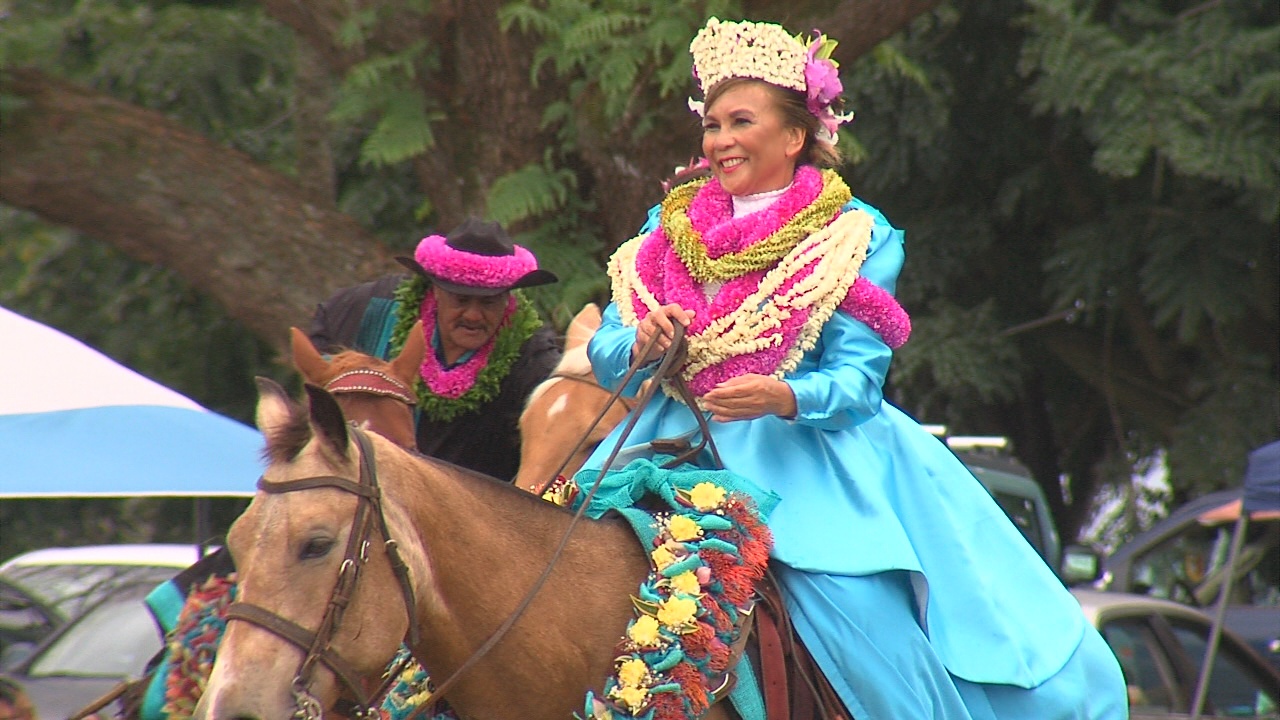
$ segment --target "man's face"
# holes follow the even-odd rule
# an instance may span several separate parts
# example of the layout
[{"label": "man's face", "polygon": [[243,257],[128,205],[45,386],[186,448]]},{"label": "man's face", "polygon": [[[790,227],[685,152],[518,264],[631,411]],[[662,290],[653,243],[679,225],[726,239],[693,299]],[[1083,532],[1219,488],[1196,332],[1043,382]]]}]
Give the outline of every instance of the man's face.
[{"label": "man's face", "polygon": [[495,334],[504,315],[510,299],[510,292],[489,296],[473,296],[456,294],[433,286],[432,290],[437,303],[437,324],[446,362],[452,364],[465,352],[477,350]]}]

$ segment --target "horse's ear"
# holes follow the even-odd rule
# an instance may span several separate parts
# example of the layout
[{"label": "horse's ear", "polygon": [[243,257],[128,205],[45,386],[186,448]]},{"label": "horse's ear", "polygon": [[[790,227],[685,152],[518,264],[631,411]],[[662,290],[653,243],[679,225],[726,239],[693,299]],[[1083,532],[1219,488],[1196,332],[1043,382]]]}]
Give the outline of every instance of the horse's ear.
[{"label": "horse's ear", "polygon": [[310,422],[316,432],[328,440],[334,449],[345,455],[349,440],[345,418],[337,402],[329,392],[307,382],[305,389],[309,399]]},{"label": "horse's ear", "polygon": [[322,383],[328,373],[329,365],[328,361],[318,352],[305,333],[297,327],[290,327],[290,341],[293,364],[307,382]]},{"label": "horse's ear", "polygon": [[567,350],[587,343],[601,324],[602,319],[599,307],[593,303],[588,303],[572,320],[566,332],[565,350]]},{"label": "horse's ear", "polygon": [[259,376],[254,379],[258,388],[259,398],[256,410],[256,424],[260,431],[268,437],[272,436],[276,430],[287,426],[292,418],[293,408],[292,402],[284,388],[271,379]]},{"label": "horse's ear", "polygon": [[404,345],[400,353],[391,363],[391,369],[394,376],[411,387],[425,357],[426,348],[422,328],[422,323],[420,319],[410,329]]}]

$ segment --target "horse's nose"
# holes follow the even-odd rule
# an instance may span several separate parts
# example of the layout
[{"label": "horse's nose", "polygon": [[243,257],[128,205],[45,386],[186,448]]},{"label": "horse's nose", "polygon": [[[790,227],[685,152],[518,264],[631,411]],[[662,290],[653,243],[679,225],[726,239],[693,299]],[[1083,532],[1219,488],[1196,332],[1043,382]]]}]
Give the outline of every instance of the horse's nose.
[{"label": "horse's nose", "polygon": [[207,693],[197,704],[190,720],[286,720],[287,714],[275,719],[260,709],[245,707],[237,707],[237,702],[227,702],[225,696],[218,702],[210,702],[210,697]]}]

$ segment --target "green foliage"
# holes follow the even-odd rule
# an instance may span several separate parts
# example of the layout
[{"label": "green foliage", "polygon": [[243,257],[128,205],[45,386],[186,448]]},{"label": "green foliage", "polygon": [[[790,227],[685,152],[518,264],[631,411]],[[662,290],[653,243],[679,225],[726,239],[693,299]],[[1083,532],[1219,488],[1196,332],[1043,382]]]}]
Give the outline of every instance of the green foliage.
[{"label": "green foliage", "polygon": [[937,303],[928,316],[913,319],[911,341],[896,353],[893,374],[895,385],[903,384],[913,388],[913,405],[927,418],[929,411],[939,409],[943,398],[968,400],[986,405],[1013,400],[1020,390],[1022,361],[1017,345],[1001,332],[1003,328],[992,301],[987,301],[975,307],[967,308],[943,302]]},{"label": "green foliage", "polygon": [[658,105],[651,100],[688,92],[691,63],[687,50],[690,39],[708,16],[738,14],[737,3],[720,0],[675,0],[663,3],[659,12],[647,0],[612,0],[590,3],[579,0],[552,0],[545,2],[522,0],[506,5],[498,15],[503,28],[535,33],[542,39],[531,69],[531,82],[536,83],[548,62],[557,76],[581,78],[583,82],[575,84],[570,99],[580,112],[592,114],[592,121],[605,128],[620,124],[627,128],[645,126]]},{"label": "green foliage", "polygon": [[288,114],[292,71],[290,55],[292,37],[253,3],[233,3],[216,6],[147,2],[73,3],[13,2],[5,22],[15,31],[0,33],[0,65],[31,65],[107,90],[117,98],[162,112],[215,140],[236,147],[286,172],[292,164],[292,147],[283,123]]},{"label": "green foliage", "polygon": [[435,143],[432,123],[443,119],[440,112],[431,110],[428,98],[414,85],[418,63],[423,62],[427,49],[426,42],[419,42],[396,54],[374,57],[356,65],[350,70],[340,88],[331,116],[335,122],[355,122],[371,117],[377,118],[374,127],[365,140],[361,149],[361,158],[365,163],[380,166],[401,162],[430,149]]},{"label": "green foliage", "polygon": [[528,232],[520,234],[515,239],[535,254],[541,267],[555,273],[560,280],[554,284],[524,290],[543,316],[559,329],[565,329],[576,313],[588,302],[595,302],[602,307],[610,299],[607,275],[598,260],[603,244],[597,231],[586,222],[590,208],[571,194],[567,205],[559,211],[546,216],[544,221]]},{"label": "green foliage", "polygon": [[1183,417],[1170,438],[1167,462],[1171,473],[1180,489],[1189,495],[1238,485],[1243,477],[1248,452],[1276,438],[1276,418],[1280,413],[1280,381],[1264,353],[1239,357],[1228,366],[1206,376],[1198,385],[1197,402]]},{"label": "green foliage", "polygon": [[570,196],[576,189],[576,178],[570,170],[554,168],[548,161],[528,165],[497,179],[489,189],[487,200],[487,217],[508,227],[528,219],[563,208]]},{"label": "green foliage", "polygon": [[1097,17],[1092,3],[1073,0],[1031,0],[1026,25],[1030,30],[1019,69],[1034,78],[1029,93],[1037,113],[1073,114],[1094,147],[1093,164],[1102,174],[1134,178],[1149,163],[1167,163],[1172,171],[1188,177],[1208,179],[1245,190],[1241,199],[1263,220],[1274,222],[1280,215],[1280,138],[1275,121],[1280,112],[1280,26],[1275,21],[1275,3],[1223,3],[1206,6],[1134,0],[1120,3],[1108,17]]}]

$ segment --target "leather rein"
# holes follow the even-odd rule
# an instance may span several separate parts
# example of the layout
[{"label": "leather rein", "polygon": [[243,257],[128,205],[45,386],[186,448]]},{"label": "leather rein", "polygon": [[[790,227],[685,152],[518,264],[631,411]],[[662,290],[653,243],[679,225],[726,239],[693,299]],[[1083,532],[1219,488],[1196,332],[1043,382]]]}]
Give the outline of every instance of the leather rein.
[{"label": "leather rein", "polygon": [[[281,482],[259,478],[257,489],[272,495],[325,487],[338,489],[356,495],[358,503],[338,577],[319,626],[314,633],[271,611],[240,600],[228,606],[227,621],[238,620],[257,625],[306,652],[291,685],[298,720],[322,720],[323,708],[309,689],[317,663],[327,666],[357,700],[347,714],[359,720],[371,720],[379,715],[374,703],[386,695],[403,667],[387,673],[377,692],[366,695],[359,673],[329,646],[354,593],[361,566],[368,560],[368,550],[375,524],[383,538],[387,556],[402,591],[409,623],[405,641],[412,650],[419,640],[415,599],[407,568],[385,521],[373,450],[364,431],[352,426],[352,434],[361,452],[359,482],[336,476],[316,476]],[[537,494],[553,482],[611,408],[618,401],[628,408],[628,421],[602,468],[611,466],[641,414],[665,379],[670,381],[697,420],[701,435],[698,444],[654,442],[655,450],[676,453],[663,467],[671,468],[695,458],[707,448],[718,467],[723,467],[705,415],[697,409],[696,401],[677,371],[686,357],[683,326],[677,323],[673,340],[649,383],[632,406],[621,395],[642,364],[633,362],[575,448]],[[598,483],[585,495],[549,562],[518,607],[454,673],[432,690],[431,698],[408,717],[414,720],[433,708],[437,699],[493,648],[523,614],[546,583],[597,490]],[[375,392],[411,402],[411,394],[371,388],[364,383],[334,387],[335,392]],[[660,336],[652,336],[639,355],[645,357]]]},{"label": "leather rein", "polygon": [[313,632],[261,606],[242,601],[233,602],[228,608],[226,621],[241,620],[260,627],[306,652],[290,686],[297,710],[293,717],[302,720],[321,720],[324,710],[309,689],[317,664],[324,664],[357,699],[348,715],[358,719],[379,717],[375,704],[389,691],[401,668],[395,668],[375,693],[366,695],[360,675],[349,662],[335,652],[330,645],[354,593],[361,567],[368,561],[368,551],[375,528],[381,534],[389,562],[402,592],[408,619],[406,641],[410,648],[416,647],[419,637],[415,600],[407,568],[400,555],[396,541],[391,537],[384,514],[373,449],[364,431],[352,426],[351,434],[359,448],[361,457],[358,482],[336,476],[316,476],[281,482],[260,478],[256,487],[265,493],[278,494],[328,487],[351,493],[357,497],[357,506],[336,582],[317,630]]},{"label": "leather rein", "polygon": [[[673,340],[654,373],[652,382],[646,386],[628,414],[628,419],[602,469],[610,467],[622,449],[641,412],[651,400],[663,379],[669,379],[697,419],[701,434],[700,443],[690,446],[675,446],[680,453],[662,466],[669,469],[694,458],[705,448],[709,450],[718,467],[723,467],[705,415],[697,409],[696,400],[678,372],[686,357],[687,347],[684,341],[684,327],[676,322]],[[434,709],[434,699],[444,697],[446,691],[460,680],[462,676],[496,645],[523,615],[546,583],[568,544],[576,525],[584,515],[599,487],[598,481],[582,499],[543,571],[517,607],[478,649],[443,682],[435,686],[431,695],[432,700],[417,708],[406,720],[416,720]],[[619,401],[625,388],[644,363],[633,362],[606,403],[579,442],[566,458],[565,463],[578,451],[614,403]],[[646,343],[639,355],[645,357],[659,339],[656,333]],[[563,463],[543,487],[552,482],[564,468]],[[662,446],[655,440],[654,449],[667,450],[672,446]]]}]

